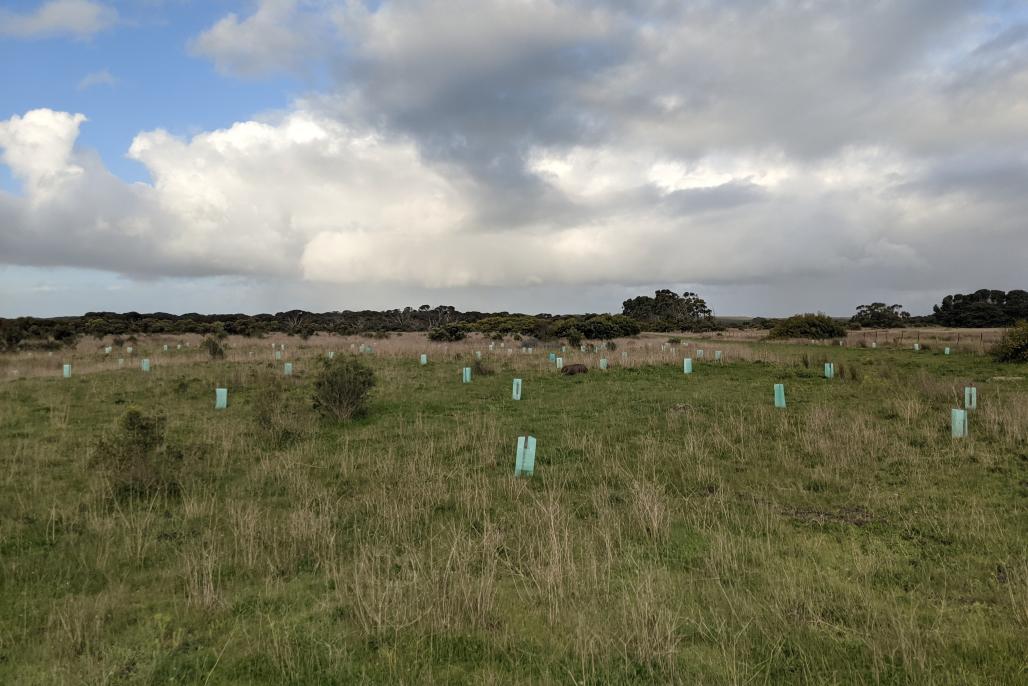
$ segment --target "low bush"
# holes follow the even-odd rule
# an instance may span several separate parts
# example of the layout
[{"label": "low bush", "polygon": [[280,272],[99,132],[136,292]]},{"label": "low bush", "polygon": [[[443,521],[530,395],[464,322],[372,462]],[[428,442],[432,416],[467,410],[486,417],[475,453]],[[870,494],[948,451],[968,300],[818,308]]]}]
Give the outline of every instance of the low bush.
[{"label": "low bush", "polygon": [[173,495],[179,492],[183,461],[183,451],[167,442],[165,430],[165,419],[159,415],[146,415],[138,409],[130,408],[119,420],[116,427],[101,438],[95,447],[91,462],[109,481],[116,497],[147,496],[161,493]]},{"label": "low bush", "polygon": [[208,336],[203,341],[202,346],[207,352],[211,359],[224,359],[225,355],[225,348],[217,338],[213,336]]},{"label": "low bush", "polygon": [[999,362],[1028,362],[1028,321],[1021,321],[1005,332],[1003,337],[994,347],[991,352],[995,360]]},{"label": "low bush", "polygon": [[349,355],[323,360],[321,369],[314,382],[313,398],[314,408],[324,416],[341,421],[366,415],[369,396],[376,382],[373,370],[355,356]]},{"label": "low bush", "polygon": [[771,339],[789,339],[794,338],[817,339],[822,340],[842,337],[846,336],[846,329],[838,322],[823,313],[813,314],[807,314],[795,315],[779,322],[772,328],[767,337]]},{"label": "low bush", "polygon": [[437,342],[453,342],[463,340],[466,336],[466,331],[460,324],[448,324],[435,327],[428,334],[428,339]]}]

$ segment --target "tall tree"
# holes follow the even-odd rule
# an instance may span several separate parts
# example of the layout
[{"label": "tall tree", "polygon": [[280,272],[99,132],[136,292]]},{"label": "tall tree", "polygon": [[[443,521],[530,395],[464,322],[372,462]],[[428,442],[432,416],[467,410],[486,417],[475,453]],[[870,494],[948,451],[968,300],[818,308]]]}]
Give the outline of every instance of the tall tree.
[{"label": "tall tree", "polygon": [[850,319],[851,323],[870,328],[892,328],[903,327],[910,316],[909,312],[903,311],[903,306],[899,304],[888,305],[880,302],[876,302],[869,304],[861,305],[856,308],[856,314]]}]

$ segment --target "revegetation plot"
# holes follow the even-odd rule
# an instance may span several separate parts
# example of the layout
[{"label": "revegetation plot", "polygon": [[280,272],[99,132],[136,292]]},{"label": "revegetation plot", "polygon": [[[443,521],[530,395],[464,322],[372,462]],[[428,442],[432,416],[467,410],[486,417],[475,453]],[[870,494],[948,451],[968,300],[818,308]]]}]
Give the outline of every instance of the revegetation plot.
[{"label": "revegetation plot", "polygon": [[[0,683],[35,683],[392,683],[1024,683],[1028,625],[1028,366],[933,345],[873,348],[638,339],[607,350],[489,347],[480,339],[442,345],[414,335],[371,343],[318,335],[305,344],[287,337],[257,344],[232,339],[218,353],[166,340],[140,341],[132,355],[121,349],[7,356],[0,406]],[[518,437],[535,437],[533,473],[514,477]],[[587,373],[560,374],[549,352],[566,367],[584,363]]]}]

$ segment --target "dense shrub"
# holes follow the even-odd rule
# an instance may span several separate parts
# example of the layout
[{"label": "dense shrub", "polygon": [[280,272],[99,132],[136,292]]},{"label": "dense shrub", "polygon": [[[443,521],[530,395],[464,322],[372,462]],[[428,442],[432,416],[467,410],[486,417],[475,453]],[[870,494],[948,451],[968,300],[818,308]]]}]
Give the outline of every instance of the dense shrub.
[{"label": "dense shrub", "polygon": [[325,416],[338,420],[345,420],[366,415],[369,395],[376,383],[373,371],[354,355],[323,359],[321,370],[314,382],[313,400],[315,409]]},{"label": "dense shrub", "polygon": [[1001,362],[1028,362],[1028,321],[1021,321],[1007,331],[991,352],[995,360]]},{"label": "dense shrub", "polygon": [[846,329],[839,323],[823,313],[795,315],[780,321],[771,330],[768,335],[769,339],[804,338],[813,339],[828,339],[846,336]]},{"label": "dense shrub", "polygon": [[166,439],[164,418],[158,415],[145,415],[140,410],[133,408],[126,411],[119,421],[115,429],[102,437],[96,445],[91,464],[107,477],[116,497],[153,495],[159,493],[174,494],[179,491],[183,459],[183,453],[179,448],[169,445]]},{"label": "dense shrub", "polygon": [[464,328],[457,324],[448,324],[435,327],[429,332],[428,336],[429,340],[440,342],[451,342],[463,340],[466,336],[466,332]]},{"label": "dense shrub", "polygon": [[225,355],[225,349],[221,342],[214,336],[207,336],[202,343],[203,348],[207,351],[211,359],[224,359]]},{"label": "dense shrub", "polygon": [[582,344],[583,336],[581,332],[576,328],[569,328],[564,334],[565,337],[569,345],[574,347],[578,347]]}]

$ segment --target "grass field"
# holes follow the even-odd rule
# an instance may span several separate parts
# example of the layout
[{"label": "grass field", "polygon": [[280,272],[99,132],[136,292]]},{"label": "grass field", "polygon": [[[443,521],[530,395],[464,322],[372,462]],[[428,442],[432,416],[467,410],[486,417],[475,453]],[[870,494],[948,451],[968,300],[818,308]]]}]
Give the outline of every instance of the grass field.
[{"label": "grass field", "polygon": [[[215,362],[169,338],[140,341],[133,355],[84,347],[71,354],[7,356],[0,388],[0,684],[347,684],[354,683],[1017,684],[1028,679],[1028,365],[999,366],[980,354],[921,350],[703,341],[661,351],[661,337],[621,342],[616,352],[565,354],[591,368],[585,376],[561,378],[540,347],[530,355],[471,342],[443,347],[411,335],[369,342],[376,352],[362,356],[379,376],[370,415],[351,424],[330,424],[312,414],[309,384],[325,349],[347,352],[357,339],[287,339],[283,362],[273,361],[270,341],[232,340],[228,360]],[[167,442],[184,454],[180,493],[119,499],[91,460],[98,441],[131,406],[167,417]],[[535,477],[513,478],[515,442],[525,432],[539,439]],[[966,440],[950,438],[950,408],[960,407],[968,383],[979,389]],[[494,372],[462,385],[459,371],[478,349]],[[774,383],[785,383],[787,408],[772,407]],[[229,389],[229,408],[214,411],[216,386]],[[835,362],[843,378],[822,379],[825,360]],[[510,400],[513,377],[524,379],[523,400]],[[141,354],[153,356],[150,374],[138,369]],[[682,374],[685,355],[694,356],[695,373]],[[282,379],[284,361],[295,363],[295,376]],[[73,363],[73,376],[61,379],[61,362]],[[611,358],[609,371],[596,369],[601,354]]]}]

